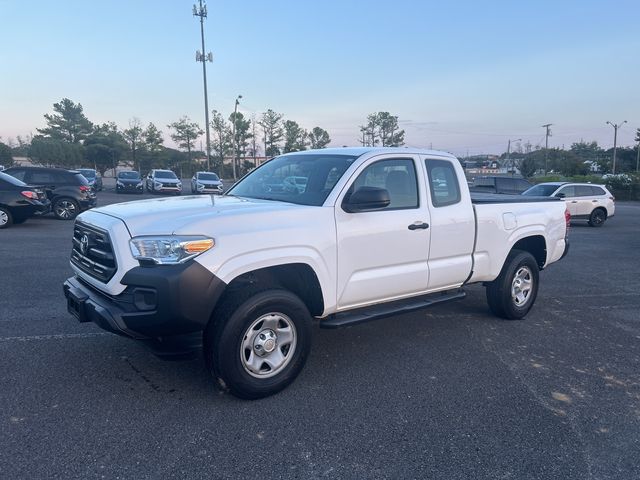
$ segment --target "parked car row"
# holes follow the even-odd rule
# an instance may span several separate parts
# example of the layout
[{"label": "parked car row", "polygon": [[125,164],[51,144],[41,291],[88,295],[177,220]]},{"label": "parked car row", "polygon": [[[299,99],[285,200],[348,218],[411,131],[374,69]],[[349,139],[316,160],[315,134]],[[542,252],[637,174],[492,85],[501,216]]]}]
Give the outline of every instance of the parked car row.
[{"label": "parked car row", "polygon": [[[86,169],[70,170],[58,168],[32,167],[12,167],[5,170],[0,178],[0,228],[6,228],[13,224],[22,223],[31,216],[45,214],[51,212],[59,219],[72,220],[80,213],[97,205],[97,192],[103,190],[103,179],[95,169]],[[166,193],[178,195],[182,194],[182,182],[172,170],[153,169],[144,179],[138,171],[122,171],[117,174],[115,189],[116,193],[133,193],[142,194],[145,190],[150,193]],[[215,173],[202,171],[195,173],[191,180],[191,194],[221,194],[224,190],[222,182]]]}]

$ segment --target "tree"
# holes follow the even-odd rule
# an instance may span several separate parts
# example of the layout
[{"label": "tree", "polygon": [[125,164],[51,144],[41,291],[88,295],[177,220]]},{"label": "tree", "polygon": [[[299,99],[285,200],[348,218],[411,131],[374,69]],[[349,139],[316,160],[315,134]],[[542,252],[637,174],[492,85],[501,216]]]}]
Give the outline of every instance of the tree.
[{"label": "tree", "polygon": [[109,122],[95,127],[93,132],[84,140],[84,157],[87,165],[97,169],[103,175],[107,169],[116,169],[121,160],[124,158],[128,149],[128,145],[124,136],[113,122]]},{"label": "tree", "polygon": [[306,150],[308,133],[296,122],[291,120],[284,121],[284,136],[285,140],[284,149],[284,153]]},{"label": "tree", "polygon": [[252,135],[250,131],[251,124],[250,120],[244,118],[243,114],[240,112],[235,112],[230,115],[229,120],[233,126],[235,124],[235,137],[233,140],[233,160],[237,165],[240,158],[246,156],[246,150],[248,146],[248,142]]},{"label": "tree", "polygon": [[537,164],[536,160],[533,156],[529,155],[523,158],[523,159],[519,161],[518,165],[521,175],[525,178],[530,178],[534,176],[537,169]]},{"label": "tree", "polygon": [[[143,145],[146,151],[150,153],[152,157],[158,154],[163,151],[164,147],[163,146],[164,139],[160,130],[151,122],[150,122],[147,127],[142,133]],[[199,134],[202,134],[201,130]]]},{"label": "tree", "polygon": [[55,166],[67,168],[74,168],[82,165],[83,155],[83,149],[82,145],[71,143],[67,141],[40,136],[37,136],[32,139],[29,155],[33,163],[46,166]]},{"label": "tree", "polygon": [[54,103],[53,108],[55,113],[53,115],[45,114],[44,116],[48,126],[43,129],[37,129],[41,134],[47,137],[72,143],[80,143],[92,132],[93,128],[92,124],[83,113],[83,108],[80,103],[76,104],[67,98],[63,98],[60,103]]},{"label": "tree", "polygon": [[0,142],[0,165],[7,167],[11,166],[13,163],[13,157],[12,150],[10,146],[4,143]]},{"label": "tree", "polygon": [[404,139],[405,131],[399,129],[398,122],[398,117],[392,115],[388,112],[378,112],[367,115],[367,124],[360,126],[360,130],[362,137],[361,142],[363,146],[375,146],[380,143],[382,147],[396,146],[400,146],[404,144]]},{"label": "tree", "polygon": [[223,174],[224,157],[232,150],[232,132],[221,113],[216,110],[213,110],[210,124],[213,134],[213,138],[211,144],[212,149],[215,154],[213,164],[215,169],[219,171],[222,176]]},{"label": "tree", "polygon": [[136,158],[136,154],[141,147],[142,139],[142,129],[140,120],[135,117],[129,120],[129,128],[123,131],[123,135],[127,142],[131,151],[132,158],[134,169],[138,170],[139,168],[138,163]]},{"label": "tree", "polygon": [[[183,116],[178,121],[168,125],[169,128],[175,130],[175,133],[171,134],[172,140],[177,143],[180,148],[188,150],[188,162],[191,163],[191,151],[195,144],[195,142],[199,136],[201,136],[204,132],[197,123],[191,122],[187,116]],[[182,166],[180,165],[181,174],[182,172]]]},{"label": "tree", "polygon": [[261,120],[258,123],[263,130],[264,137],[265,153],[265,157],[272,157],[280,154],[280,147],[279,145],[282,140],[284,133],[282,125],[282,114],[279,114],[268,108],[267,112],[263,113]]},{"label": "tree", "polygon": [[315,149],[321,149],[326,147],[331,141],[329,135],[327,131],[319,127],[314,127],[309,134],[310,148]]}]

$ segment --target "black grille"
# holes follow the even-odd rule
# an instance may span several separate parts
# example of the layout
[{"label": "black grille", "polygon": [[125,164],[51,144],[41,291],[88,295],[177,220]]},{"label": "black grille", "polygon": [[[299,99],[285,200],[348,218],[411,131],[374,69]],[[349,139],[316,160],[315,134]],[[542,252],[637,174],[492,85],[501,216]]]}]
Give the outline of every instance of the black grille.
[{"label": "black grille", "polygon": [[71,255],[71,262],[80,269],[91,276],[105,283],[107,283],[114,275],[117,269],[115,257],[109,236],[105,230],[79,222],[74,225],[73,244]]}]

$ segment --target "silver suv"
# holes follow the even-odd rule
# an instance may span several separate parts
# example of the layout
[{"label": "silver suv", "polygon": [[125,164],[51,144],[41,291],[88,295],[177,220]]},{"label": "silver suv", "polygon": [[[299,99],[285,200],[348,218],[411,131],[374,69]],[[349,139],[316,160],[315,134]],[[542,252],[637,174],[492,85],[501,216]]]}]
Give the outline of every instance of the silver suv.
[{"label": "silver suv", "polygon": [[191,178],[191,193],[213,193],[222,194],[224,190],[222,182],[216,173],[211,172],[199,171]]},{"label": "silver suv", "polygon": [[182,184],[180,180],[173,171],[169,170],[153,169],[146,177],[145,185],[147,192],[154,193],[172,193],[176,195],[180,195],[182,190]]},{"label": "silver suv", "polygon": [[615,212],[615,198],[604,185],[585,183],[553,182],[537,184],[524,192],[523,195],[534,196],[552,196],[563,198],[571,215],[571,220],[580,219],[587,220],[590,226],[595,227],[601,227],[607,219],[614,216]]}]

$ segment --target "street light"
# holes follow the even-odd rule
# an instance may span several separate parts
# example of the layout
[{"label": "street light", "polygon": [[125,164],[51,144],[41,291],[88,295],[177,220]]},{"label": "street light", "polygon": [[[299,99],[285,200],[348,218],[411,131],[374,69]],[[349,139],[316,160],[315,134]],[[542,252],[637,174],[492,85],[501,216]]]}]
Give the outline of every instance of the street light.
[{"label": "street light", "polygon": [[625,120],[620,124],[615,124],[608,121],[605,123],[611,125],[614,129],[614,150],[613,157],[612,170],[612,174],[615,174],[616,157],[617,153],[617,130],[624,124],[628,122]]},{"label": "street light", "polygon": [[236,165],[236,153],[238,145],[237,146],[236,131],[237,109],[240,102],[239,101],[242,97],[242,95],[238,95],[235,101],[233,121],[233,136],[232,134],[234,148],[233,153],[232,161],[233,171],[233,177],[235,182],[237,180]]},{"label": "street light", "polygon": [[[521,137],[520,139],[513,140],[509,139],[508,142],[508,146],[506,163],[508,166],[510,162],[510,152],[511,142],[518,142],[522,141]],[[514,171],[514,167],[512,163],[512,166],[511,170],[512,177],[515,172]]]}]

